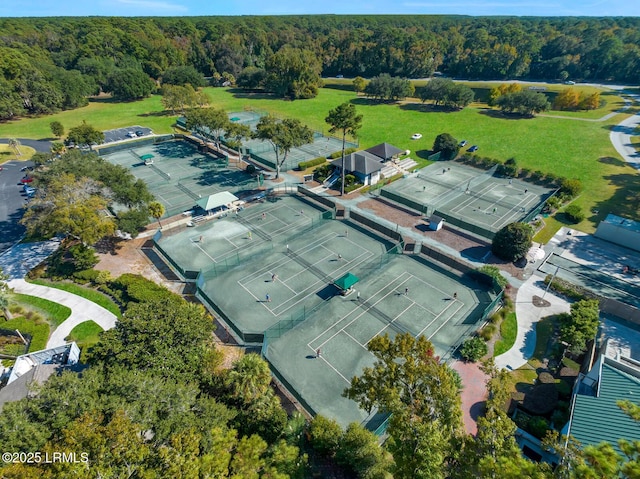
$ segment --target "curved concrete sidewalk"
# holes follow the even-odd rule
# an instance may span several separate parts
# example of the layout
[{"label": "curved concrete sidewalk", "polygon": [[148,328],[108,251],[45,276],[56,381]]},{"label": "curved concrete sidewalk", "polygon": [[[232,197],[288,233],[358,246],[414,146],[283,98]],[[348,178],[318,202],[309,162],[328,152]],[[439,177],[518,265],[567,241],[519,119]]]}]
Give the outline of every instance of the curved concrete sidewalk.
[{"label": "curved concrete sidewalk", "polygon": [[[518,290],[515,306],[517,321],[517,334],[515,343],[511,349],[495,358],[495,363],[498,368],[513,370],[523,366],[534,354],[536,343],[536,325],[539,320],[547,316],[570,311],[570,304],[564,299],[554,295],[551,291],[545,294],[542,278],[532,275]],[[537,307],[532,304],[533,296],[542,297],[551,304],[546,307]]]},{"label": "curved concrete sidewalk", "polygon": [[616,150],[624,160],[636,169],[640,169],[640,155],[632,145],[632,137],[637,126],[640,125],[640,114],[631,116],[613,127],[610,133],[610,140]]},{"label": "curved concrete sidewalk", "polygon": [[77,295],[61,290],[45,286],[37,285],[29,283],[22,279],[13,279],[7,283],[17,293],[34,296],[58,303],[69,307],[72,311],[71,315],[59,326],[56,328],[50,336],[46,348],[52,348],[66,344],[65,338],[68,336],[75,326],[89,320],[93,320],[96,323],[104,330],[110,329],[115,327],[117,320],[116,316],[101,306]]}]

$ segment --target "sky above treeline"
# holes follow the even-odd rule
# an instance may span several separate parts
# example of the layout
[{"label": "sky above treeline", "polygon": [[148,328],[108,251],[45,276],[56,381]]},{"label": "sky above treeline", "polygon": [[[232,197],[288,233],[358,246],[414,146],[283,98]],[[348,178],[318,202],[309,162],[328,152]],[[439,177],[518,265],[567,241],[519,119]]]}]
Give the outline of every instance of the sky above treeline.
[{"label": "sky above treeline", "polygon": [[24,0],[10,1],[0,1],[0,17],[85,16],[206,16],[229,15],[288,15],[311,14],[448,14],[479,16],[490,15],[533,16],[640,16],[640,0],[448,0],[413,0],[409,1],[379,0],[324,0],[320,1],[292,0],[91,0],[87,1],[69,0]]}]

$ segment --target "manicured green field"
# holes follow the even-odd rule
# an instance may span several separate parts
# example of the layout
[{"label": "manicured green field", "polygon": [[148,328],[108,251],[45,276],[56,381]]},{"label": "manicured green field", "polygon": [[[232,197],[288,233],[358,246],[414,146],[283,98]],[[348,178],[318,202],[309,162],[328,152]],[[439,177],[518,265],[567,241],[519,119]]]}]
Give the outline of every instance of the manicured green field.
[{"label": "manicured green field", "polygon": [[121,317],[121,312],[116,303],[112,301],[109,297],[102,293],[93,289],[82,286],[74,283],[66,282],[55,282],[38,279],[29,281],[35,284],[46,286],[66,291],[73,294],[80,296],[101,306],[111,312],[117,317]]},{"label": "manicured green field", "polygon": [[[23,334],[28,334],[32,336],[29,352],[39,351],[45,349],[49,335],[50,327],[45,321],[41,320],[37,322],[31,319],[24,317],[16,317],[11,320],[2,322],[2,328],[5,329],[14,330],[18,329]],[[2,362],[6,366],[10,365],[5,361]]]},{"label": "manicured green field", "polygon": [[51,324],[56,327],[58,326],[71,315],[71,309],[66,306],[44,299],[33,296],[21,294],[14,294],[15,301],[28,308],[36,311],[42,313]]},{"label": "manicured green field", "polygon": [[35,153],[35,149],[22,145],[19,148],[21,154],[18,156],[14,150],[6,144],[0,144],[0,165],[7,162],[12,161],[25,161],[30,160]]},{"label": "manicured green field", "polygon": [[[283,101],[261,94],[252,94],[236,89],[206,88],[212,105],[231,111],[249,108],[271,112],[279,116],[299,118],[311,127],[327,133],[328,127],[324,120],[329,110],[346,101],[354,102],[363,116],[363,126],[360,132],[360,144],[365,148],[381,142],[389,142],[400,148],[411,150],[414,157],[426,157],[437,135],[446,131],[456,138],[479,146],[478,154],[502,160],[515,157],[520,167],[554,173],[561,176],[580,178],[586,190],[575,202],[589,213],[585,222],[572,227],[589,232],[610,212],[635,218],[637,213],[627,199],[628,192],[638,188],[636,171],[620,160],[609,140],[610,127],[626,117],[622,113],[605,121],[585,121],[578,119],[543,117],[528,119],[511,119],[505,118],[481,104],[475,104],[458,112],[437,112],[419,103],[391,104],[377,104],[357,95],[351,90],[337,88],[323,88],[317,97],[309,100]],[[156,133],[170,132],[174,117],[163,114],[159,95],[142,101],[122,104],[105,101],[93,102],[85,108],[42,118],[19,121],[0,125],[0,137],[42,138],[51,136],[48,123],[59,119],[67,129],[85,120],[101,130],[136,124],[152,127]],[[549,219],[548,226],[541,235],[546,237],[561,225],[557,220]],[[570,113],[587,119],[591,113],[599,118],[610,111],[607,107],[590,113]],[[415,141],[410,140],[412,133],[422,133],[422,139]],[[617,97],[610,95],[607,105],[614,106]]]},{"label": "manicured green field", "polygon": [[75,341],[83,351],[97,343],[99,340],[99,335],[103,330],[98,324],[90,320],[77,325],[70,333],[67,339],[70,341]]}]

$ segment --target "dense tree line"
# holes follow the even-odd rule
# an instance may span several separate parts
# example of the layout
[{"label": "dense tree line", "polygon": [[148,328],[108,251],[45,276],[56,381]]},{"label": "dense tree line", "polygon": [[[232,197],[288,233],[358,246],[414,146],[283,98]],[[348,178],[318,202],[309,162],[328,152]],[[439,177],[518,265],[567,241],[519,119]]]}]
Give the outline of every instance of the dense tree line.
[{"label": "dense tree line", "polygon": [[[148,79],[182,85],[187,78],[194,78],[193,72],[225,80],[239,79],[240,85],[249,86],[263,83],[277,93],[300,98],[312,96],[319,85],[316,74],[373,77],[383,73],[406,78],[426,77],[438,70],[450,76],[475,79],[526,78],[556,80],[606,80],[640,84],[640,18],[506,18],[426,16],[318,16],[264,17],[122,18],[0,18],[0,120],[27,113],[39,114],[84,105],[88,94],[109,90],[122,99],[133,99],[148,94],[152,84]],[[294,65],[293,71],[283,67],[282,61]]]}]

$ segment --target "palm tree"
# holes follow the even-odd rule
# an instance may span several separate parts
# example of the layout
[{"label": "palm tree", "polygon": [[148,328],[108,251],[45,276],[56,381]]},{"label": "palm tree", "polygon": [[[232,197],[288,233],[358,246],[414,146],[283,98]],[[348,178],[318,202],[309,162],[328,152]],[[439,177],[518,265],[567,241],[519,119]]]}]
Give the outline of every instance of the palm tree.
[{"label": "palm tree", "polygon": [[268,364],[257,354],[251,354],[245,355],[235,363],[231,371],[229,371],[227,378],[231,396],[246,404],[251,402],[267,394],[270,386],[271,378],[271,374]]},{"label": "palm tree", "polygon": [[163,205],[159,202],[155,201],[148,203],[148,208],[151,215],[158,221],[160,229],[162,229],[162,226],[160,222],[160,218],[165,214],[165,209]]},{"label": "palm tree", "polygon": [[19,140],[15,138],[11,138],[8,142],[9,147],[13,149],[16,153],[17,157],[21,156],[21,152],[19,148],[21,144]]},{"label": "palm tree", "polygon": [[329,113],[325,120],[331,127],[328,132],[333,133],[337,131],[342,131],[342,153],[341,176],[341,196],[344,196],[345,174],[345,146],[347,133],[354,138],[357,134],[357,131],[362,127],[362,115],[356,114],[355,105],[345,102],[334,109],[329,111]]}]

